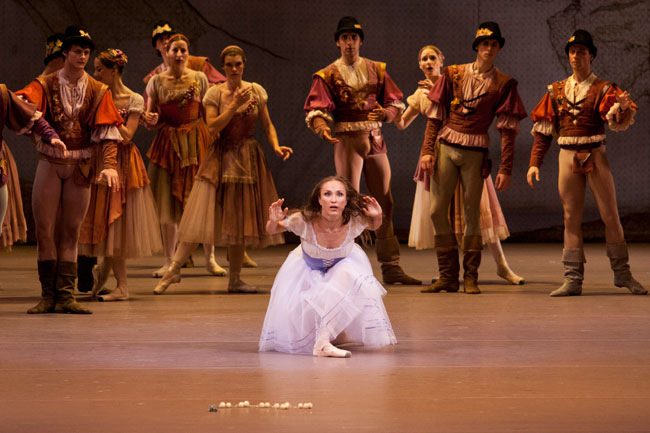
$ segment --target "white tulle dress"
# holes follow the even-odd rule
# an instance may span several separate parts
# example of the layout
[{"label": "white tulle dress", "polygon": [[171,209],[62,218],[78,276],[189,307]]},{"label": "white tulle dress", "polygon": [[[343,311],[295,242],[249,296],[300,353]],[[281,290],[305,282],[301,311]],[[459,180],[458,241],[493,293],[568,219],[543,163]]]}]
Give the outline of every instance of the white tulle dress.
[{"label": "white tulle dress", "polygon": [[374,276],[367,255],[353,240],[367,227],[362,218],[354,218],[349,222],[347,235],[341,246],[331,249],[321,247],[318,243],[312,225],[298,212],[287,217],[287,229],[301,237],[301,244],[290,253],[276,276],[260,339],[259,350],[306,354],[312,354],[314,344],[322,329],[326,327],[333,338],[345,330],[350,340],[372,348],[397,343],[388,315],[381,299],[387,292]]}]

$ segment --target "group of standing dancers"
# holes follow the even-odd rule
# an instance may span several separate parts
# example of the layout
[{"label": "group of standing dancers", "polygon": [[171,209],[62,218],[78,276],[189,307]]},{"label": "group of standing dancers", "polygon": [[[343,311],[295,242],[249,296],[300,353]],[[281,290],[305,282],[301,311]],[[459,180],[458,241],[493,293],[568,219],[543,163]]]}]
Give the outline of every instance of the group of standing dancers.
[{"label": "group of standing dancers", "polygon": [[[477,295],[482,246],[486,243],[497,264],[497,274],[513,285],[525,282],[509,268],[499,241],[509,235],[495,192],[509,188],[519,121],[527,116],[514,80],[495,67],[495,60],[505,41],[496,22],[485,22],[478,27],[472,46],[477,56],[472,63],[443,67],[443,52],[429,44],[417,56],[424,78],[404,106],[402,93],[386,71],[386,64],[359,56],[365,33],[355,17],[343,17],[333,35],[341,57],[315,74],[305,104],[307,126],[332,147],[337,175],[322,179],[314,188],[305,206],[297,212],[283,209],[262,150],[253,136],[258,118],[274,153],[285,162],[294,151],[280,144],[267,107],[267,94],[261,85],[242,80],[247,58],[240,46],[226,46],[220,56],[224,77],[203,57],[190,56],[190,40],[165,21],[154,25],[151,43],[164,61],[146,77],[146,99],[126,87],[120,78],[129,58],[120,49],[107,49],[94,56],[94,79],[84,71],[95,45],[87,30],[73,26],[47,39],[46,71],[14,95],[2,85],[2,125],[20,133],[31,130],[39,157],[32,197],[38,247],[38,273],[42,290],[41,301],[27,312],[33,314],[56,312],[91,313],[74,299],[78,254],[104,258],[94,269],[92,294],[105,301],[129,300],[125,260],[163,250],[167,262],[153,275],[161,277],[153,292],[160,295],[180,279],[180,270],[199,243],[203,244],[208,272],[219,276],[227,273],[215,260],[214,245],[227,247],[229,266],[228,292],[251,293],[258,290],[240,279],[242,265],[255,266],[245,250],[283,243],[282,231],[290,231],[301,237],[301,245],[292,251],[276,276],[260,340],[260,349],[338,357],[351,355],[334,344],[355,341],[374,348],[397,342],[382,301],[385,290],[374,276],[368,258],[354,240],[366,229],[375,231],[377,256],[385,284],[421,285],[400,267],[400,251],[392,220],[391,172],[381,126],[391,122],[403,130],[421,113],[428,119],[414,179],[417,183],[408,245],[436,250],[440,277],[421,292],[459,292],[461,247],[464,292]],[[592,189],[606,228],[607,253],[614,273],[614,284],[639,295],[648,293],[630,274],[627,250],[618,214],[613,180],[605,152],[605,125],[618,132],[632,125],[637,107],[626,92],[590,72],[597,51],[589,32],[576,30],[564,47],[574,75],[552,84],[532,113],[534,140],[527,180],[532,188],[539,179],[542,160],[555,136],[560,147],[558,184],[565,215],[564,250],[564,282],[551,296],[581,295],[584,266],[581,225],[586,183]],[[0,221],[8,206],[10,221],[19,221],[20,206],[15,163],[3,141]],[[494,119],[501,136],[501,160],[496,178],[492,182],[488,130]],[[148,152],[149,169],[131,140],[140,124],[158,132]],[[15,224],[3,227],[3,241],[9,244],[21,234]],[[118,283],[114,290],[101,294],[111,269]],[[362,172],[371,195],[358,194]]]}]

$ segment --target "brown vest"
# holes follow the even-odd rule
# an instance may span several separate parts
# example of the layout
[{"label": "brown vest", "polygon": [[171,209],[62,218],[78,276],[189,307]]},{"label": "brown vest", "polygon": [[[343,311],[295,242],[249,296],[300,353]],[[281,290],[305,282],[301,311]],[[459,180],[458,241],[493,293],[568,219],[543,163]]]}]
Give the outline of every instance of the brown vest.
[{"label": "brown vest", "polygon": [[[456,131],[468,134],[487,134],[497,110],[507,96],[506,92],[507,86],[517,84],[514,79],[497,70],[494,82],[489,87],[485,93],[469,101],[463,101],[462,83],[464,78],[466,65],[453,65],[444,68],[443,73],[452,85],[453,93],[453,100],[451,101],[447,126]],[[463,113],[463,104],[475,101],[478,98],[478,104],[467,113]]]},{"label": "brown vest", "polygon": [[57,72],[36,78],[43,88],[47,101],[47,108],[46,119],[55,130],[66,145],[68,150],[77,150],[91,146],[90,140],[92,125],[95,115],[105,93],[108,89],[108,86],[88,76],[88,83],[82,106],[76,118],[69,118],[64,112],[61,100],[60,85],[58,78]]},{"label": "brown vest", "polygon": [[[548,90],[552,97],[551,100],[556,114],[555,121],[555,126],[559,136],[588,136],[601,135],[605,133],[605,121],[600,117],[599,106],[605,94],[613,83],[596,78],[590,87],[585,98],[581,101],[577,101],[575,105],[569,101],[565,93],[567,79],[556,82],[548,86]],[[579,108],[580,110],[577,115],[573,115],[568,108]]]},{"label": "brown vest", "polygon": [[336,122],[347,122],[366,121],[370,112],[377,106],[377,101],[383,98],[383,93],[386,64],[381,62],[377,62],[367,59],[362,59],[366,62],[368,73],[368,83],[362,88],[357,91],[346,84],[343,78],[334,63],[313,74],[323,79],[329,89],[335,100],[336,107],[333,114]]}]

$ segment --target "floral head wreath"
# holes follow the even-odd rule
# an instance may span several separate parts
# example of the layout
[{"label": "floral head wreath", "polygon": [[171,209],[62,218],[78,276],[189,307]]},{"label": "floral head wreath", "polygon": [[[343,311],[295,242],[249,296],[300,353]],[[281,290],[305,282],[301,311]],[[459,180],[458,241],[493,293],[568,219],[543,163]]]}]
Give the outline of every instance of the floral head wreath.
[{"label": "floral head wreath", "polygon": [[100,55],[108,61],[117,65],[120,67],[124,67],[128,62],[128,58],[126,54],[119,49],[110,48],[101,52]]}]

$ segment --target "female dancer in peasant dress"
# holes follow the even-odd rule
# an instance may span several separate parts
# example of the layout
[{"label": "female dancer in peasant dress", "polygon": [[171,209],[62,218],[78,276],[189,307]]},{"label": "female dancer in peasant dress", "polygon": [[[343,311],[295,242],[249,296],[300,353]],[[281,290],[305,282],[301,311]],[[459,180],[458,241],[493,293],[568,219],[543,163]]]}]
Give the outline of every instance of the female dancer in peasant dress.
[{"label": "female dancer in peasant dress", "polygon": [[104,286],[112,268],[117,284],[116,288],[108,294],[97,298],[102,301],[124,301],[129,299],[126,270],[126,258],[149,256],[162,249],[158,218],[144,163],[137,147],[131,140],[137,129],[140,117],[144,109],[143,97],[124,86],[121,77],[128,58],[121,50],[108,49],[99,53],[94,60],[95,79],[109,85],[114,103],[125,123],[118,128],[124,141],[118,144],[117,159],[117,168],[120,181],[119,191],[112,192],[104,185],[97,184],[92,186],[91,204],[81,229],[79,253],[86,256],[104,257],[103,261],[93,269],[94,282],[92,295],[96,296]]},{"label": "female dancer in peasant dress", "polygon": [[381,298],[387,292],[374,276],[367,256],[353,240],[366,229],[375,230],[382,224],[382,209],[374,198],[360,195],[346,178],[333,176],[321,180],[314,188],[307,204],[300,212],[293,213],[287,218],[287,209],[282,210],[283,198],[271,204],[267,226],[268,233],[277,233],[288,230],[301,237],[301,245],[291,252],[276,276],[260,339],[259,350],[333,357],[350,357],[351,353],[331,344],[337,340],[360,342],[369,347],[380,347],[397,342]]},{"label": "female dancer in peasant dress", "polygon": [[[166,48],[169,61],[169,69],[153,76],[147,84],[147,108],[143,117],[146,127],[160,129],[147,154],[150,160],[148,172],[159,215],[162,232],[163,248],[167,263],[153,273],[154,277],[161,277],[170,265],[174,254],[178,239],[178,226],[200,165],[206,153],[210,139],[205,123],[201,101],[209,86],[207,78],[203,72],[191,70],[185,66],[189,53],[189,40],[183,34],[176,34],[169,39]],[[227,273],[215,262],[213,245],[204,244],[206,268],[211,274],[221,276]]]},{"label": "female dancer in peasant dress", "polygon": [[[487,245],[494,260],[497,265],[497,275],[512,284],[523,284],[525,280],[510,269],[502,249],[500,241],[508,237],[509,233],[495,190],[491,175],[485,179],[480,205],[480,218],[483,241]],[[421,48],[418,57],[419,66],[426,78],[418,83],[418,89],[412,95],[407,98],[408,107],[401,117],[395,120],[397,128],[401,130],[406,129],[419,114],[426,115],[432,104],[427,97],[429,91],[440,76],[444,58],[442,53],[436,46],[428,45]],[[418,162],[414,178],[416,187],[408,245],[417,249],[425,249],[434,248],[434,229],[430,214],[430,201],[429,186],[431,178],[429,174],[421,170]],[[464,231],[463,204],[463,196],[460,181],[458,182],[450,210],[450,218],[457,237],[461,237]]]},{"label": "female dancer in peasant dress", "polygon": [[282,234],[268,235],[265,229],[269,205],[278,199],[273,179],[260,145],[253,137],[258,118],[263,126],[268,140],[277,156],[286,161],[293,152],[291,148],[279,145],[277,135],[269,115],[266,92],[259,84],[247,82],[242,79],[246,58],[242,48],[228,45],[221,53],[221,60],[228,82],[218,84],[209,89],[203,101],[206,111],[206,121],[211,134],[219,137],[211,146],[200,168],[179,227],[180,243],[170,267],[154,290],[154,294],[162,294],[170,284],[180,282],[180,268],[198,242],[228,247],[230,264],[228,291],[235,293],[253,293],[258,290],[239,279],[245,247],[264,247],[284,242]]}]

